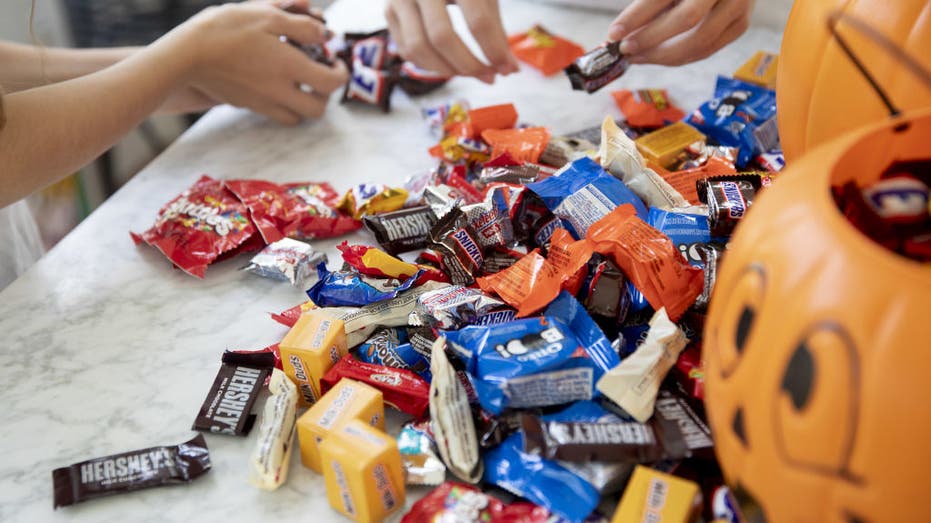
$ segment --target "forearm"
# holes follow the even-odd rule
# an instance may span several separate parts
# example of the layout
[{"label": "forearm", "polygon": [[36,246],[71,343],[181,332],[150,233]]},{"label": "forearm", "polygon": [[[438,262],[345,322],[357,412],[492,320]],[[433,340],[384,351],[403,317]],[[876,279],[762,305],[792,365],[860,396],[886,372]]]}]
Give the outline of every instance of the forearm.
[{"label": "forearm", "polygon": [[81,49],[49,48],[5,42],[0,42],[0,86],[8,93],[24,90],[43,85],[65,81],[102,70],[126,58],[142,48],[134,47],[109,48],[101,49]]},{"label": "forearm", "polygon": [[7,205],[78,170],[110,147],[163,103],[178,86],[183,85],[191,66],[166,43],[154,45],[102,71],[59,83],[18,92],[3,96],[7,123],[0,133],[0,208]]}]

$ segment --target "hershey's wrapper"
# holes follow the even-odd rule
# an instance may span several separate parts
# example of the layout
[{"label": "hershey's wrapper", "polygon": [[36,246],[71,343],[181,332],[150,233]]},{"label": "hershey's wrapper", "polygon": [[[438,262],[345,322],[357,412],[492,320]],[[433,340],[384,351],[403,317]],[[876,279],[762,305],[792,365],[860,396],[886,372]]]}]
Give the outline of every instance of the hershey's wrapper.
[{"label": "hershey's wrapper", "polygon": [[54,508],[70,505],[99,497],[151,487],[190,482],[210,470],[211,464],[204,436],[200,434],[187,442],[173,446],[153,447],[89,460],[53,470]]},{"label": "hershey's wrapper", "polygon": [[223,355],[220,370],[203,403],[192,427],[193,430],[232,435],[244,436],[248,434],[254,424],[256,416],[250,412],[274,365],[274,354],[265,352],[253,353],[232,353],[228,352]]},{"label": "hershey's wrapper", "polygon": [[391,212],[364,216],[363,221],[366,228],[375,236],[376,240],[383,249],[390,254],[396,254],[419,249],[426,246],[430,230],[437,220],[431,206],[421,206]]},{"label": "hershey's wrapper", "polygon": [[433,347],[431,361],[433,380],[430,387],[430,403],[429,408],[436,440],[442,459],[452,473],[459,478],[470,483],[476,483],[481,479],[483,472],[483,463],[480,456],[477,436],[467,393],[450,362],[446,352],[446,338],[439,337]]},{"label": "hershey's wrapper", "polygon": [[249,482],[263,490],[276,490],[286,479],[296,431],[297,387],[281,370],[273,369],[268,388],[272,394],[266,401],[255,447],[250,460]]}]

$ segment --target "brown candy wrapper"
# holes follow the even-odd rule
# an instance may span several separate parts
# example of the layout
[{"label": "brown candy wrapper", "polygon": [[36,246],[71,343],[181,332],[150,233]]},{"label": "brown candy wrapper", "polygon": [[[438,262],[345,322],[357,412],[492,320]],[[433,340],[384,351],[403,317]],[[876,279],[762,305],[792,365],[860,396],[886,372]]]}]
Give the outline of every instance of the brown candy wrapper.
[{"label": "brown candy wrapper", "polygon": [[626,57],[619,50],[620,42],[608,42],[578,58],[565,69],[574,90],[584,90],[589,93],[593,93],[619,77],[627,70],[629,63]]},{"label": "brown candy wrapper", "polygon": [[364,215],[363,220],[364,226],[374,235],[379,245],[390,254],[396,254],[419,249],[426,246],[430,230],[437,220],[430,206],[421,206],[373,215]]},{"label": "brown candy wrapper", "polygon": [[213,384],[201,407],[191,430],[242,436],[247,435],[254,424],[256,416],[250,412],[275,363],[274,355],[270,352],[242,353],[227,352],[223,355],[221,367]]},{"label": "brown candy wrapper", "polygon": [[189,441],[175,446],[154,447],[93,459],[56,469],[52,472],[54,499],[54,508],[70,505],[99,497],[151,487],[190,482],[210,470],[211,464],[207,447],[203,435],[198,435]]},{"label": "brown candy wrapper", "polygon": [[697,193],[701,203],[707,204],[709,209],[709,227],[712,236],[729,236],[737,224],[744,216],[752,204],[761,185],[761,178],[756,175],[736,175],[734,176],[718,176],[700,180],[696,184]]},{"label": "brown candy wrapper", "polygon": [[431,247],[442,255],[442,268],[450,277],[452,283],[460,285],[470,285],[475,281],[474,277],[481,269],[484,263],[484,249],[470,223],[468,216],[459,208],[453,208],[435,224],[430,233]]}]

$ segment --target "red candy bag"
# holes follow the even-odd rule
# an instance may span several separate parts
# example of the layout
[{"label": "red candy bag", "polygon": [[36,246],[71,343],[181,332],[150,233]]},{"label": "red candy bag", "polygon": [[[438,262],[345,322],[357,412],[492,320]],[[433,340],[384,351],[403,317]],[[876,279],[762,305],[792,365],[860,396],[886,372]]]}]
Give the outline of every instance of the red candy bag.
[{"label": "red candy bag", "polygon": [[205,175],[186,191],[161,208],[154,226],[141,234],[130,233],[136,244],[144,242],[157,248],[175,265],[189,274],[200,278],[204,277],[207,266],[222,255],[231,253],[245,244],[256,232],[256,228],[248,216],[248,208],[219,181]]},{"label": "red candy bag", "polygon": [[636,91],[624,90],[616,91],[611,93],[617,106],[624,115],[628,125],[632,127],[659,128],[669,123],[683,119],[685,115],[683,111],[671,103],[665,89],[645,89]]},{"label": "red candy bag", "polygon": [[451,522],[516,523],[545,523],[550,520],[550,513],[546,508],[524,501],[506,504],[494,497],[484,493],[476,487],[461,483],[447,481],[416,502],[402,519],[400,523]]},{"label": "red candy bag", "polygon": [[509,45],[515,57],[541,71],[544,75],[549,76],[562,71],[579,57],[585,54],[585,49],[571,41],[554,35],[537,24],[525,33],[513,35],[508,38]]},{"label": "red candy bag", "polygon": [[290,183],[283,186],[287,192],[299,201],[293,209],[294,228],[289,229],[288,236],[300,240],[311,240],[341,236],[358,229],[362,226],[361,222],[337,210],[337,206],[341,196],[327,183]]},{"label": "red candy bag", "polygon": [[285,237],[292,227],[294,208],[297,202],[292,196],[288,195],[280,185],[262,180],[228,180],[223,183],[231,191],[248,207],[252,220],[266,244],[273,243]]}]

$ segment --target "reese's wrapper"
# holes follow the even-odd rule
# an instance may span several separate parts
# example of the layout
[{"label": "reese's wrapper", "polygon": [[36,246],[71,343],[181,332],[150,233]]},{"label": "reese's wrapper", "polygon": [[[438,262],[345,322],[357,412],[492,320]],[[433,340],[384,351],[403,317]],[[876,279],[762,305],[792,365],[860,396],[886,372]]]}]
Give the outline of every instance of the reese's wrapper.
[{"label": "reese's wrapper", "polygon": [[238,353],[227,352],[223,355],[220,370],[204,401],[192,427],[193,430],[232,435],[244,436],[248,434],[254,424],[256,417],[251,410],[275,363],[272,352]]},{"label": "reese's wrapper", "polygon": [[537,69],[546,76],[550,76],[564,69],[585,52],[583,48],[574,42],[558,36],[548,31],[539,25],[535,25],[525,33],[509,36],[508,40],[511,50],[517,58]]},{"label": "reese's wrapper", "polygon": [[628,58],[619,51],[620,42],[608,42],[579,57],[565,69],[574,90],[583,90],[589,93],[593,93],[622,75],[627,70],[629,63]]},{"label": "reese's wrapper", "polygon": [[210,470],[211,464],[204,436],[200,434],[188,442],[173,446],[153,447],[89,460],[53,470],[54,508],[70,505],[99,497],[151,487],[190,482]]},{"label": "reese's wrapper", "polygon": [[388,253],[395,254],[416,250],[426,246],[431,228],[437,221],[435,214],[430,206],[422,206],[374,215],[367,215],[362,218],[365,226],[375,237],[379,245]]}]

